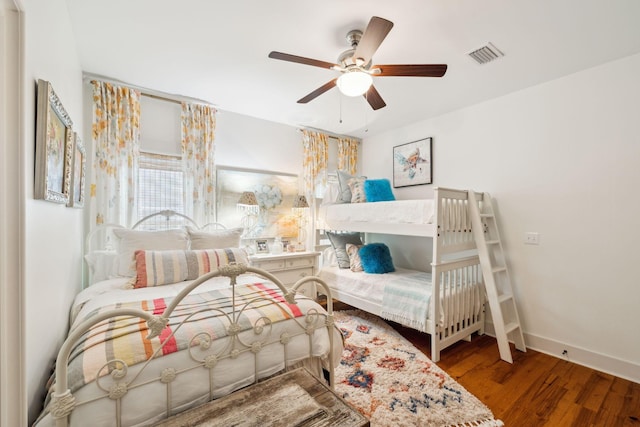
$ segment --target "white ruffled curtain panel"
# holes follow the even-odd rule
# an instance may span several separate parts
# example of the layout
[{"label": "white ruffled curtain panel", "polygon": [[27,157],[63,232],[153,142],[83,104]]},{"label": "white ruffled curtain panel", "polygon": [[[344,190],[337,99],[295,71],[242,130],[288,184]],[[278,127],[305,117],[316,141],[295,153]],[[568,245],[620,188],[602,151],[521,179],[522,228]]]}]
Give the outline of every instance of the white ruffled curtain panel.
[{"label": "white ruffled curtain panel", "polygon": [[130,226],[134,223],[136,211],[136,186],[139,152],[140,126],[140,91],[100,81],[92,81],[94,102],[92,125],[93,151],[93,162],[89,202],[91,229],[100,224],[111,223]]},{"label": "white ruffled curtain panel", "polygon": [[208,105],[185,103],[183,101],[181,115],[181,144],[185,191],[185,206],[187,210],[186,214],[195,220],[197,224],[203,225],[214,221],[215,215],[215,199],[216,195],[214,146],[216,121],[215,115],[216,111],[214,107]]}]

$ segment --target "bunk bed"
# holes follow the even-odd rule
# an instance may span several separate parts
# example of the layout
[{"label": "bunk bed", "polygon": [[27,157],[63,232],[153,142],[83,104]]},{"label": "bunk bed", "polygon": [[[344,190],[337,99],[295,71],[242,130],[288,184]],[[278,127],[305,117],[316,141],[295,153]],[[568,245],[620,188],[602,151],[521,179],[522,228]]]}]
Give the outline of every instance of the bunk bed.
[{"label": "bunk bed", "polygon": [[[471,219],[468,207],[469,191],[435,187],[433,199],[384,201],[367,203],[333,203],[321,205],[318,211],[317,228],[327,231],[387,234],[425,237],[430,239],[432,257],[430,261],[431,272],[427,272],[396,268],[394,272],[382,274],[371,274],[338,267],[333,261],[334,247],[324,251],[323,264],[318,275],[328,284],[333,298],[357,308],[430,334],[431,338],[431,359],[437,362],[443,349],[462,339],[469,339],[473,332],[484,333],[484,305],[486,300],[480,261],[475,251],[476,247],[471,227]],[[482,205],[482,193],[475,193],[480,209]],[[408,306],[403,313],[402,305]]]},{"label": "bunk bed", "polygon": [[[239,247],[239,236],[234,229],[203,230],[187,218],[188,229],[184,225],[162,230],[141,230],[141,223],[131,230],[111,223],[100,227],[88,237],[86,258],[91,265],[93,282],[78,294],[71,309],[70,330],[58,353],[43,412],[34,425],[38,427],[53,426],[144,426],[153,424],[281,372],[303,366],[319,378],[327,378],[330,385],[334,384],[333,371],[342,354],[342,336],[333,323],[333,305],[328,303],[326,308],[297,291],[311,280],[324,292],[331,293],[325,283],[316,277],[304,277],[288,288],[269,272],[249,266],[246,252]],[[104,277],[97,277],[95,265],[101,265]],[[169,218],[177,214],[165,210],[160,216]]]}]

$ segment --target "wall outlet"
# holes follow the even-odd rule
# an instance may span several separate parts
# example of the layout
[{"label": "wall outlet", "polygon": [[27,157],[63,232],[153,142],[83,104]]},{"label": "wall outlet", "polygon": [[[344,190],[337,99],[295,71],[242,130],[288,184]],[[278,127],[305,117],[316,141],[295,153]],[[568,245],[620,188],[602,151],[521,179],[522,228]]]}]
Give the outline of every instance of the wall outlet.
[{"label": "wall outlet", "polygon": [[524,243],[526,244],[533,245],[539,245],[539,233],[535,232],[526,232],[525,235]]}]

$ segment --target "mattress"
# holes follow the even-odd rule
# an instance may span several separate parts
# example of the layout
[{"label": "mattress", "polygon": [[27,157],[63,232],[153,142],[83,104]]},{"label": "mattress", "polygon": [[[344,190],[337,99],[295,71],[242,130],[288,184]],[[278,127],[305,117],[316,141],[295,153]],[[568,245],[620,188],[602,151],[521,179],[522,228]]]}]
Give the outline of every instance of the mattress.
[{"label": "mattress", "polygon": [[405,269],[396,267],[396,271],[392,273],[380,274],[370,274],[363,271],[358,272],[354,272],[349,269],[342,269],[336,266],[328,266],[321,269],[318,276],[326,282],[332,291],[334,290],[342,294],[363,298],[373,304],[381,306],[383,301],[384,288],[390,280],[403,280],[419,286],[430,287],[431,281],[431,274],[426,272],[421,272],[414,270]]},{"label": "mattress", "polygon": [[333,297],[346,303],[384,318],[422,331],[432,333],[428,329],[429,322],[443,326],[449,317],[461,307],[470,308],[477,316],[483,307],[481,301],[483,293],[480,282],[468,283],[466,279],[471,279],[470,275],[455,274],[453,279],[446,289],[441,288],[437,307],[439,314],[437,320],[433,317],[431,300],[432,288],[432,277],[430,273],[396,267],[396,272],[381,274],[371,274],[364,272],[354,272],[349,269],[342,269],[336,266],[324,266],[317,275],[326,282],[330,289]]},{"label": "mattress", "polygon": [[[220,358],[211,371],[200,366],[197,362],[213,352],[218,354],[229,350],[230,337],[215,338],[211,350],[197,346],[178,351],[127,367],[125,379],[113,379],[108,375],[71,390],[77,402],[85,402],[104,395],[112,383],[123,381],[143,385],[130,388],[123,401],[123,426],[139,426],[148,425],[167,416],[167,385],[158,381],[146,383],[164,370],[175,369],[178,374],[171,383],[173,413],[204,403],[212,397],[220,397],[254,382],[257,373],[258,378],[267,377],[285,368],[285,356],[288,367],[305,366],[318,374],[330,357],[338,364],[342,351],[340,331],[334,330],[334,352],[329,357],[329,342],[327,329],[321,329],[310,337],[303,333],[297,336],[292,336],[284,353],[277,346],[258,353],[257,358],[250,352],[245,352],[234,358]],[[192,281],[188,281],[161,286],[131,290],[126,277],[100,282],[80,292],[75,299],[71,312],[72,330],[84,320],[94,315],[101,307],[152,300],[168,299],[175,296]],[[72,426],[114,426],[115,401],[107,397],[76,408],[69,419]],[[297,317],[273,323],[269,332],[270,341],[279,341],[278,337],[303,330],[305,325],[305,318]],[[229,279],[225,277],[216,277],[204,283],[190,295],[203,300],[205,293],[229,289]],[[275,289],[275,285],[258,276],[246,274],[238,277],[238,287],[259,283],[269,289]],[[314,310],[325,312],[314,300],[297,296],[299,309],[304,313]],[[239,333],[237,338],[246,343],[254,343],[256,334],[250,329]],[[55,425],[51,415],[45,412],[37,423],[38,427]],[[210,373],[214,379],[214,388],[210,389]],[[74,383],[72,373],[69,378],[69,384]]]},{"label": "mattress", "polygon": [[319,207],[317,228],[338,230],[349,229],[354,231],[377,232],[396,234],[411,234],[432,236],[432,225],[435,214],[435,199],[420,199],[418,200],[402,200],[366,203],[324,204]]}]

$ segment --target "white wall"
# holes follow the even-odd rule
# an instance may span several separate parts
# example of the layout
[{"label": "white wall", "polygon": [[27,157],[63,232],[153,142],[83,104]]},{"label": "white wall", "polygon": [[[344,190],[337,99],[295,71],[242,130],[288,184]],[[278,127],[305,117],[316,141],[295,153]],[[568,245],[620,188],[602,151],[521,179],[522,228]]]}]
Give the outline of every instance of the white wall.
[{"label": "white wall", "polygon": [[[558,356],[567,348],[571,360],[640,382],[640,342],[638,334],[640,290],[637,278],[640,204],[638,195],[640,148],[640,55],[635,55],[471,107],[368,138],[364,141],[363,172],[370,177],[392,177],[390,154],[393,146],[429,136],[434,137],[434,182],[436,186],[474,189],[491,193],[497,205],[498,219],[528,345]],[[396,197],[403,199],[424,197],[432,192],[432,185],[395,189]],[[524,232],[540,232],[540,246],[523,245]]]},{"label": "white wall", "polygon": [[290,126],[225,111],[221,111],[216,116],[215,149],[216,165],[291,173],[300,175],[302,170],[302,137],[295,127]]},{"label": "white wall", "polygon": [[[173,155],[180,155],[181,151],[181,104],[144,96],[140,97],[140,146],[141,150],[162,154]],[[92,99],[88,100],[92,103]]]},{"label": "white wall", "polygon": [[26,192],[24,196],[25,227],[24,256],[25,273],[24,278],[25,318],[26,382],[30,421],[36,415],[42,401],[44,385],[59,347],[68,328],[68,309],[75,294],[81,288],[81,273],[83,230],[82,210],[69,208],[64,205],[33,199],[34,176],[36,80],[43,79],[51,82],[55,91],[74,122],[74,130],[82,130],[82,75],[75,49],[75,44],[64,0],[24,0],[26,40],[25,49],[25,88],[23,157],[24,161],[23,169]]},{"label": "white wall", "polygon": [[[302,150],[301,133],[294,127],[226,111],[218,111],[216,115],[215,146],[216,164],[222,166],[301,174],[302,158]],[[165,154],[180,154],[180,122],[181,106],[174,103],[143,96],[141,100],[141,148]]]}]

